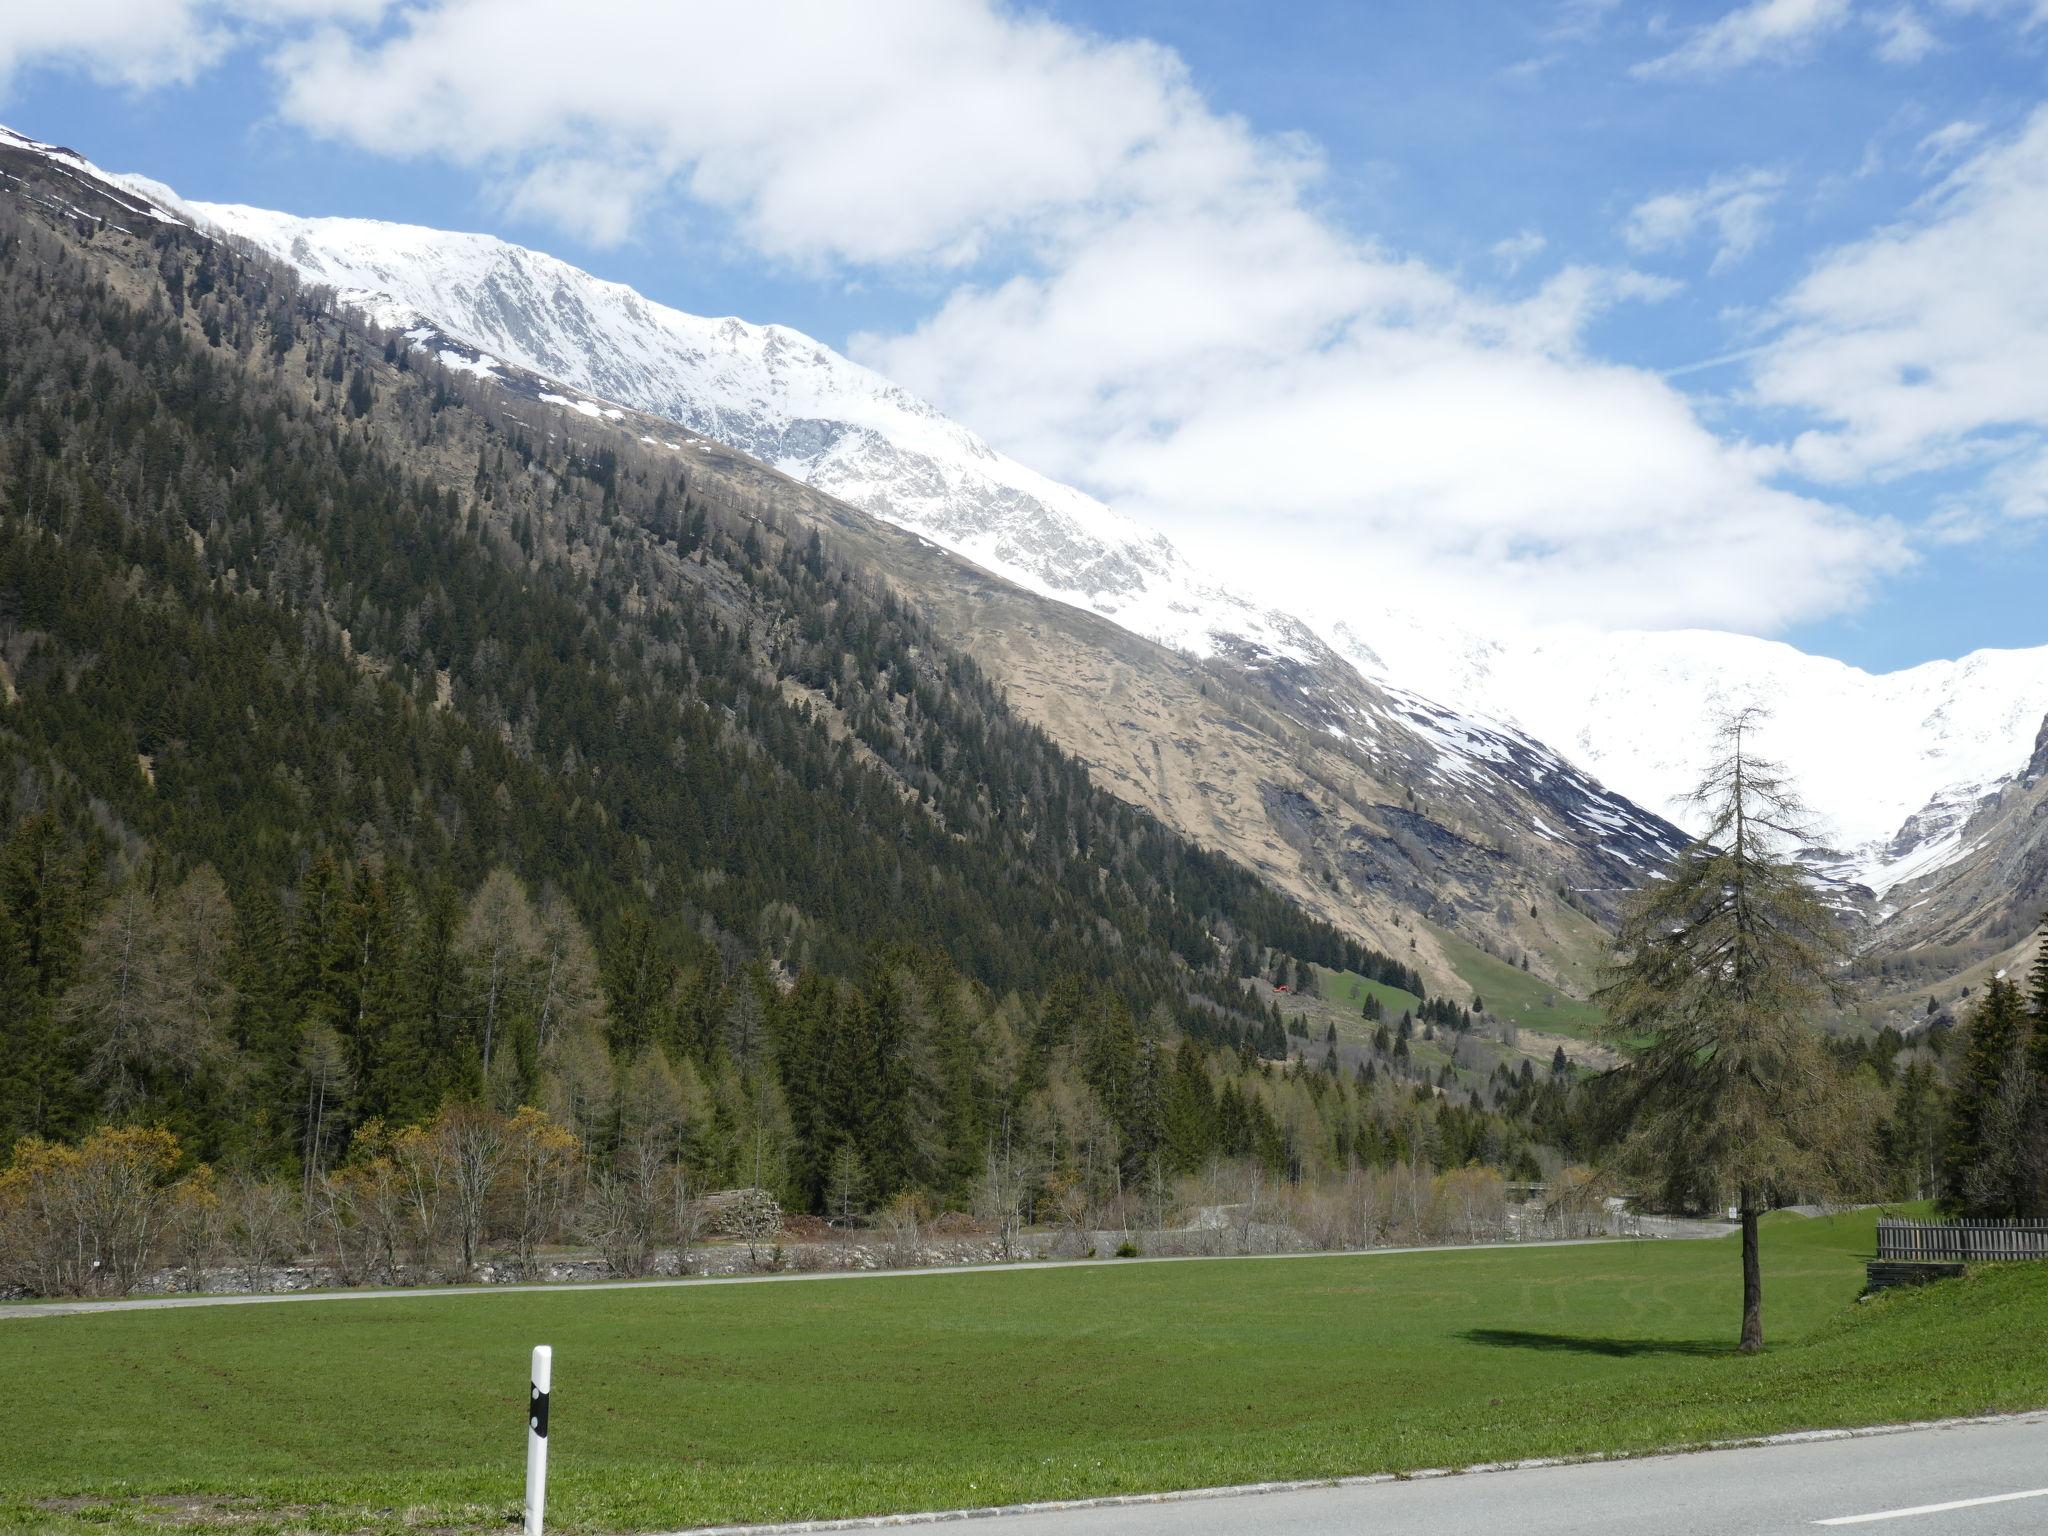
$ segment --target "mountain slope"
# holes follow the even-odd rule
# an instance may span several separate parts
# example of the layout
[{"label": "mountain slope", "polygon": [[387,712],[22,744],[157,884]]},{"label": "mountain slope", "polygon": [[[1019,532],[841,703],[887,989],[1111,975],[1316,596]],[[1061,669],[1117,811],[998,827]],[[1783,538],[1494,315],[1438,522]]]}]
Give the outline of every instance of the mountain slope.
[{"label": "mountain slope", "polygon": [[245,206],[179,200],[162,188],[130,178],[184,215],[275,254],[379,324],[402,331],[428,325],[491,359],[660,417],[750,455],[843,500],[933,538],[1001,575],[1110,617],[1139,633],[1199,656],[1235,638],[1294,654],[1307,638],[1298,622],[1259,608],[1195,572],[1168,543],[1085,495],[1010,460],[908,392],[796,331],[682,313],[546,255],[490,237],[358,219],[300,218]]},{"label": "mountain slope", "polygon": [[[1006,583],[987,584],[907,543],[859,535],[874,566],[934,613],[1038,722],[1125,798],[1256,869],[1312,909],[1377,943],[1433,961],[1422,915],[1583,983],[1584,968],[1555,960],[1573,906],[1600,914],[1670,848],[1676,833],[1644,804],[1680,820],[1719,708],[1758,702],[1775,713],[1770,742],[1813,802],[1826,846],[1815,861],[1847,888],[1911,889],[1916,922],[1888,935],[1881,921],[1900,904],[1870,905],[1880,948],[1904,944],[1930,912],[1948,911],[1948,872],[2000,861],[2011,823],[1988,813],[2025,763],[2048,699],[2048,650],[1988,653],[1879,678],[1772,642],[1700,631],[1620,636],[1559,629],[1502,640],[1480,636],[1441,616],[1385,607],[1313,623],[1252,601],[1190,567],[1166,540],[1003,456],[905,391],[793,330],[685,315],[540,254],[485,236],[184,201],[156,182],[111,178],[128,209],[223,232],[281,259],[444,364],[692,455],[733,450],[914,533],[1070,610],[1025,605]],[[102,176],[79,156],[34,145],[73,182]],[[1132,647],[1088,615],[1169,650]],[[822,503],[811,514],[847,534],[853,527]],[[1971,898],[1961,897],[1946,926],[1970,926]]]},{"label": "mountain slope", "polygon": [[1083,494],[1016,464],[903,390],[793,330],[684,315],[548,257],[494,239],[358,220],[304,219],[233,205],[177,203],[188,214],[276,253],[388,325],[430,325],[492,357],[681,424],[958,551],[990,569],[1199,658],[1248,648],[1311,667],[1330,685],[1332,651],[1466,733],[1512,725],[1641,805],[1683,820],[1682,795],[1703,762],[1712,716],[1727,704],[1759,702],[1779,717],[1771,740],[1817,807],[1837,878],[1883,890],[1961,857],[1960,828],[1978,802],[2018,771],[2048,703],[2048,649],[1978,655],[1880,677],[1751,637],[1695,631],[1617,636],[1560,629],[1495,641],[1435,616],[1380,609],[1316,625],[1263,606],[1193,569],[1168,543]]},{"label": "mountain slope", "polygon": [[886,586],[685,453],[637,445],[565,412],[543,426],[337,315],[289,277],[188,228],[123,223],[132,208],[65,184],[72,170],[0,144],[0,276],[0,820],[56,815],[114,877],[147,857],[217,866],[234,895],[260,904],[326,858],[403,870],[424,889],[472,888],[495,863],[566,894],[601,931],[657,923],[685,956],[853,971],[877,945],[934,945],[987,988],[1043,991],[1065,975],[1115,983],[1140,1006],[1227,1016],[1243,1004],[1233,969],[1265,947],[1338,966],[1389,966],[1225,861],[1103,791]]},{"label": "mountain slope", "polygon": [[[1564,1125],[1565,1084],[1511,1081],[1490,1050],[1395,1052],[1367,1077],[1355,1038],[1333,1071],[1270,1068],[1289,1040],[1254,976],[1355,970],[1410,993],[1421,980],[1095,784],[876,571],[892,551],[1036,620],[1076,615],[724,448],[671,448],[642,430],[490,387],[415,354],[269,263],[186,227],[158,226],[0,144],[0,411],[0,1145],[126,1126],[223,1169],[223,1213],[260,1179],[269,1211],[295,1189],[345,1280],[378,1267],[366,1189],[402,1157],[440,1200],[439,1152],[456,1134],[548,1135],[551,1214],[462,1227],[459,1273],[496,1237],[512,1250],[611,1233],[691,1190],[756,1186],[813,1213],[916,1197],[965,1210],[996,1146],[1030,1149],[1027,1199],[1121,1210],[1125,1192],[1230,1159],[1310,1180],[1419,1148],[1454,1168],[1483,1156],[1535,1178],[1539,1124]],[[8,1279],[48,1287],[50,1242],[16,1223]],[[571,1154],[592,1166],[595,1232],[572,1212]],[[402,1262],[414,1280],[436,1263],[429,1229]],[[25,1148],[13,1172],[72,1168]],[[1426,1018],[1464,1022],[1457,1002],[1432,996]],[[14,1180],[16,1217],[40,1197]]]},{"label": "mountain slope", "polygon": [[1887,894],[1891,913],[1886,925],[1891,951],[1905,951],[1916,963],[1909,967],[1894,965],[1909,992],[1924,977],[1938,978],[2024,943],[2048,908],[2048,721],[2044,721],[2024,771],[1979,801],[1955,833],[1964,853],[1936,874],[1900,882]]},{"label": "mountain slope", "polygon": [[[126,177],[123,190],[171,215],[250,241],[452,365],[518,385],[530,375],[555,383],[585,413],[640,410],[749,455],[1041,593],[1075,605],[1197,661],[1238,700],[1232,721],[1190,727],[1177,755],[1203,763],[1206,776],[1168,773],[1156,747],[1104,739],[1098,721],[1114,700],[1075,686],[984,624],[977,644],[1064,743],[1110,774],[1122,794],[1258,867],[1307,901],[1386,941],[1392,917],[1375,898],[1468,926],[1493,892],[1432,904],[1382,866],[1344,890],[1345,842],[1384,835],[1303,813],[1316,784],[1337,780],[1336,803],[1424,802],[1454,807],[1482,845],[1554,844],[1513,862],[1600,908],[1666,846],[1670,835],[1639,804],[1683,820],[1682,792],[1704,759],[1713,714],[1732,703],[1761,703],[1776,715],[1770,739],[1814,804],[1826,847],[1817,861],[1840,882],[1877,891],[1937,875],[1973,850],[1964,825],[2019,770],[2048,701],[2048,650],[1984,654],[1881,678],[1750,637],[1692,631],[1619,637],[1560,629],[1500,641],[1436,616],[1385,608],[1313,624],[1255,602],[1196,571],[1162,538],[1000,454],[905,391],[793,330],[685,315],[549,257],[491,238],[360,220],[306,219],[241,206],[186,202],[154,183]],[[1274,732],[1258,765],[1208,763],[1208,751],[1262,713]],[[1512,946],[1512,924],[1488,920],[1484,937]],[[1360,762],[1320,767],[1315,760],[1349,746]],[[1340,788],[1362,775],[1364,795]]]},{"label": "mountain slope", "polygon": [[[1459,716],[1403,689],[1373,685],[1298,618],[1262,608],[1195,572],[1165,540],[1002,456],[901,389],[792,331],[680,314],[542,255],[494,239],[364,221],[300,219],[243,207],[180,201],[162,187],[130,178],[127,185],[188,220],[251,242],[446,362],[514,383],[529,373],[558,383],[587,414],[643,411],[741,452],[943,546],[1020,585],[1105,618],[1204,666],[1175,753],[1192,771],[1166,773],[1160,742],[1105,736],[1100,722],[1116,701],[1083,685],[1087,663],[1052,670],[987,625],[976,626],[980,660],[1003,654],[1028,709],[1135,801],[1267,873],[1325,915],[1385,943],[1417,910],[1512,950],[1520,915],[1562,890],[1600,909],[1670,847],[1673,832],[1517,730]],[[919,589],[919,598],[945,608],[957,580]],[[1448,878],[1438,860],[1470,843],[1459,878]],[[1418,838],[1398,824],[1412,815],[1431,828]],[[1435,822],[1418,805],[1436,806],[1455,826]]]}]

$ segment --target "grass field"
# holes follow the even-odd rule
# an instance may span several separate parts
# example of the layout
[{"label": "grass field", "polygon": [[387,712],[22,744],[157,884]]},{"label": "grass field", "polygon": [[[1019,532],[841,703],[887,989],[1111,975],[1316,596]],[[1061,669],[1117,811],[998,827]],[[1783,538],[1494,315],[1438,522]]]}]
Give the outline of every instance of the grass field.
[{"label": "grass field", "polygon": [[[1408,991],[1362,977],[1353,972],[1331,970],[1317,965],[1315,969],[1320,997],[1341,1005],[1362,1019],[1364,1001],[1367,995],[1377,996],[1386,1010],[1389,1023],[1398,1019],[1404,1010],[1412,1013],[1420,1009],[1422,999]],[[1370,1034],[1372,1026],[1365,1026],[1362,1033]]]},{"label": "grass field", "polygon": [[[1485,1001],[1487,1011],[1518,1026],[1576,1038],[1591,1037],[1604,1021],[1602,1011],[1594,1004],[1570,996],[1553,985],[1510,964],[1445,931],[1437,930],[1437,937],[1463,982]],[[1457,998],[1458,1003],[1469,1006],[1471,995]]]},{"label": "grass field", "polygon": [[362,1301],[0,1320],[13,1431],[0,1439],[0,1529],[37,1531],[502,1531],[520,1499],[524,1371],[531,1343],[556,1347],[550,1530],[627,1531],[1458,1464],[1507,1457],[1632,1450],[1789,1429],[2048,1405],[2048,1266],[2010,1265],[1961,1281],[1854,1305],[1873,1225],[1864,1217],[1773,1220],[1766,1235],[1772,1349],[1759,1359],[1732,1355],[1738,1292],[1735,1249],[1725,1241],[1088,1268],[687,1289]]}]

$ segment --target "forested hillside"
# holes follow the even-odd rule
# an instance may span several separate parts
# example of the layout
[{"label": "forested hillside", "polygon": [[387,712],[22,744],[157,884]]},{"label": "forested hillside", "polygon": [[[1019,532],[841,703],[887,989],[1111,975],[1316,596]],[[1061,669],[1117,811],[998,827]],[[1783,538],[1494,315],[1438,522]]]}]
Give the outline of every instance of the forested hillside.
[{"label": "forested hillside", "polygon": [[[554,412],[517,420],[271,270],[177,227],[147,231],[0,203],[0,807],[8,831],[0,862],[0,1136],[71,1135],[106,1117],[166,1122],[196,1155],[288,1166],[344,1159],[355,1126],[426,1118],[448,1097],[548,1103],[598,1141],[619,1136],[630,1085],[689,1108],[710,1156],[730,1166],[751,1129],[774,1126],[793,1190],[815,1199],[825,1157],[851,1139],[889,1187],[957,1184],[996,1120],[1037,1092],[1057,1048],[1097,1052],[1091,1074],[1135,1159],[1164,1133],[1163,1108],[1131,1099],[1176,1035],[1248,1048],[1279,1033],[1237,983],[1276,952],[1418,988],[1412,972],[1305,917],[1251,876],[1101,792],[902,605],[841,567],[815,536],[789,537],[769,504],[692,478],[653,448],[581,441]],[[1266,1103],[1241,1124],[1181,1127],[1182,1142],[1290,1156]],[[910,1093],[952,1095],[939,1129]]]}]

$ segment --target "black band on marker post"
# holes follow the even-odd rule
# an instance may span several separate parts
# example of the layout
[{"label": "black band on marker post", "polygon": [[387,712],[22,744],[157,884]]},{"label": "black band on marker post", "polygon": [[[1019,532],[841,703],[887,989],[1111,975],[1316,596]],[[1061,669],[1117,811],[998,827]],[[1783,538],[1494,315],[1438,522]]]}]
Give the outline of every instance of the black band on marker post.
[{"label": "black band on marker post", "polygon": [[546,1439],[548,1434],[549,1394],[533,1387],[531,1394],[530,1415],[529,1419],[531,1431],[542,1439]]}]

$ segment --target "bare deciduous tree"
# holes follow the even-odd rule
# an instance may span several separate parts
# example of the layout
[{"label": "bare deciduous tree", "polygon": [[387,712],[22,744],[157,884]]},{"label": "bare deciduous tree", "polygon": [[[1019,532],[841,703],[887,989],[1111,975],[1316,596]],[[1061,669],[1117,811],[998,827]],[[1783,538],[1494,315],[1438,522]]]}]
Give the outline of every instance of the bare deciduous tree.
[{"label": "bare deciduous tree", "polygon": [[251,1293],[271,1290],[275,1267],[295,1256],[303,1233],[299,1205],[291,1187],[279,1179],[245,1172],[230,1179],[223,1194],[229,1215],[227,1232],[229,1247]]},{"label": "bare deciduous tree", "polygon": [[396,1174],[396,1187],[402,1211],[409,1273],[421,1278],[432,1269],[447,1221],[444,1194],[450,1180],[449,1151],[444,1139],[424,1127],[408,1127],[392,1136],[390,1157]]},{"label": "bare deciduous tree", "polygon": [[74,1147],[30,1137],[16,1144],[10,1165],[0,1173],[0,1280],[38,1295],[116,1295],[126,1293],[157,1261],[175,1197],[169,1176],[179,1160],[179,1140],[170,1132],[155,1128],[123,1127],[101,1130]]},{"label": "bare deciduous tree", "polygon": [[1002,1257],[1006,1260],[1015,1258],[1015,1238],[1023,1223],[1026,1199],[1033,1177],[1027,1160],[1013,1145],[1008,1116],[1005,1115],[1000,1138],[991,1140],[986,1150],[983,1171],[975,1189],[975,1211],[981,1220],[995,1227],[998,1233]]},{"label": "bare deciduous tree", "polygon": [[347,1096],[351,1083],[347,1048],[334,1028],[316,1021],[307,1025],[301,1039],[296,1060],[305,1091],[302,1144],[303,1195],[308,1198],[327,1161],[332,1117]]},{"label": "bare deciduous tree", "polygon": [[523,1274],[530,1278],[537,1274],[539,1248],[559,1230],[572,1196],[579,1149],[575,1136],[540,1110],[524,1106],[505,1123],[505,1176],[507,1187],[507,1226]]},{"label": "bare deciduous tree", "polygon": [[456,1236],[462,1279],[473,1277],[483,1245],[491,1203],[506,1165],[509,1142],[506,1119],[475,1103],[446,1105],[431,1127],[431,1134],[442,1148],[440,1164],[445,1170],[448,1210]]}]

